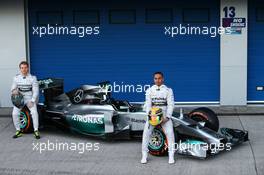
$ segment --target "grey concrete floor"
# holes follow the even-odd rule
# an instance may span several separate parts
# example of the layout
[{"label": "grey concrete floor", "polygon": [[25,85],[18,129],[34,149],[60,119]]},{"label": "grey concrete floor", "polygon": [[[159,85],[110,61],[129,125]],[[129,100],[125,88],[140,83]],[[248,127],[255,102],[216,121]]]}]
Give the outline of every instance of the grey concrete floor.
[{"label": "grey concrete floor", "polygon": [[[176,174],[187,175],[191,174],[200,175],[227,175],[231,174],[236,175],[264,175],[264,116],[258,115],[234,115],[232,116],[219,116],[221,127],[229,127],[248,130],[250,141],[227,152],[222,153],[214,157],[202,160],[176,155],[176,164],[170,166],[167,162],[168,157],[158,157],[150,156],[148,164],[144,165],[140,164],[141,152],[141,140],[119,141],[115,141],[109,142],[98,139],[81,136],[52,128],[41,131],[41,140],[35,140],[32,134],[24,134],[22,138],[12,139],[15,130],[10,116],[0,117],[0,174],[64,174],[105,174],[109,175],[142,174]],[[82,154],[79,154],[78,151],[45,151],[41,153],[33,149],[33,144],[42,143],[47,143],[48,141],[55,143],[80,143],[99,143],[99,151],[86,151]]]}]

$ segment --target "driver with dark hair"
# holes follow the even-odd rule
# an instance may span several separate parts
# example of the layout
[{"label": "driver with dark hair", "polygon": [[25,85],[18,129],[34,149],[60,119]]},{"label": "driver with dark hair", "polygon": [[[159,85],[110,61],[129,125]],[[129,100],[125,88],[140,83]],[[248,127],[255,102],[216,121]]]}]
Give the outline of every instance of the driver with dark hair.
[{"label": "driver with dark hair", "polygon": [[[154,73],[154,82],[155,84],[146,91],[146,103],[145,101],[146,109],[147,116],[153,107],[159,108],[162,110],[163,114],[163,118],[161,124],[162,127],[168,139],[169,160],[168,163],[171,164],[175,163],[174,159],[174,148],[175,140],[174,135],[173,124],[171,119],[174,107],[174,97],[173,92],[171,88],[169,88],[163,84],[164,80],[164,77],[162,72],[158,72]],[[147,163],[148,149],[148,145],[151,134],[155,126],[152,125],[147,121],[144,128],[142,146],[142,156],[141,163]]]},{"label": "driver with dark hair", "polygon": [[[37,104],[39,92],[39,87],[36,76],[31,75],[29,72],[29,65],[26,61],[22,61],[19,65],[20,70],[20,74],[17,74],[13,79],[13,81],[11,89],[11,94],[14,95],[18,94],[22,94],[24,102],[27,106],[30,111],[33,122],[34,131],[34,135],[36,139],[39,139],[40,137],[38,130],[39,121],[38,120]],[[22,136],[22,134],[20,128],[20,120],[19,122],[20,109],[14,105],[12,114],[14,125],[16,129],[16,133],[13,137],[13,138],[17,138]]]}]

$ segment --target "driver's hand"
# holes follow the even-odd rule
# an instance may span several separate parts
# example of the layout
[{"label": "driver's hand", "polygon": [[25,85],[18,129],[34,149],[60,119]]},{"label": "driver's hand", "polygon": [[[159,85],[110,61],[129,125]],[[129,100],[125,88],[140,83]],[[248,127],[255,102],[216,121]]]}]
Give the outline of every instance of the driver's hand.
[{"label": "driver's hand", "polygon": [[31,101],[27,103],[27,107],[30,108],[32,108],[34,106],[34,102]]},{"label": "driver's hand", "polygon": [[11,94],[13,95],[17,95],[19,93],[17,89],[13,89],[15,90],[12,90]]}]

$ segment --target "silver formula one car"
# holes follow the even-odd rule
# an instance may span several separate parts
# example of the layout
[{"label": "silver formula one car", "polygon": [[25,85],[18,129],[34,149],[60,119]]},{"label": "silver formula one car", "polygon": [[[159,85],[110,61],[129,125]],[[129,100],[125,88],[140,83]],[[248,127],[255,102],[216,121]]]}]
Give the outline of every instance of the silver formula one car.
[{"label": "silver formula one car", "polygon": [[[50,78],[39,81],[40,89],[44,95],[44,103],[39,103],[38,108],[41,121],[44,121],[44,128],[46,121],[51,122],[56,125],[87,136],[93,136],[110,139],[129,139],[135,137],[141,137],[142,133],[147,117],[142,104],[131,104],[127,101],[112,99],[109,90],[109,82],[104,82],[97,85],[84,85],[65,93],[63,89],[63,80]],[[209,156],[214,155],[222,151],[226,151],[248,140],[248,132],[236,129],[226,128],[219,129],[219,122],[216,114],[208,108],[203,107],[194,110],[186,115],[181,112],[174,112],[172,119],[174,126],[177,153],[200,158],[205,158]],[[157,126],[153,132],[149,144],[150,153],[154,155],[164,155],[168,152],[166,135],[164,133],[161,126]],[[23,132],[28,132],[32,131],[32,121],[27,106],[21,110],[20,120],[21,118],[21,128]]]}]

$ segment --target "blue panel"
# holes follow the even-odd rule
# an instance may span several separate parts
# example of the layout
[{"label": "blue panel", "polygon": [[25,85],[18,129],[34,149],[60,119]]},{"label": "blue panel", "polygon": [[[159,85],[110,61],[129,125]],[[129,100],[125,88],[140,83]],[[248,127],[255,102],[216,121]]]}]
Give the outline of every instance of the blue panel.
[{"label": "blue panel", "polygon": [[260,7],[256,8],[256,18],[258,22],[264,22],[264,7]]},{"label": "blue panel", "polygon": [[248,100],[251,101],[264,101],[264,92],[262,91],[257,91],[256,88],[258,86],[264,86],[264,54],[263,50],[264,42],[264,20],[260,20],[264,18],[264,2],[262,1],[258,1],[254,0],[256,1],[250,1],[249,6],[249,24],[248,35],[249,39],[248,46],[249,47],[248,52]]},{"label": "blue panel", "polygon": [[173,10],[172,8],[170,9],[146,9],[146,23],[172,23],[173,21]]},{"label": "blue panel", "polygon": [[48,24],[57,25],[55,24],[62,25],[63,23],[63,13],[60,11],[40,11],[36,13],[37,19],[37,24],[40,25],[44,25]]},{"label": "blue panel", "polygon": [[[208,36],[178,36],[174,38],[170,38],[164,35],[164,27],[169,24],[146,24],[145,17],[146,9],[169,8],[173,8],[173,23],[168,25],[178,26],[182,21],[182,10],[187,7],[190,8],[202,7],[210,9],[210,22],[201,24],[195,24],[195,26],[219,26],[219,1],[203,0],[199,1],[191,0],[178,2],[174,0],[135,1],[123,1],[119,0],[111,1],[56,1],[52,0],[40,1],[36,1],[30,0],[29,7],[30,26],[36,26],[36,12],[45,10],[54,11],[59,9],[63,11],[63,15],[64,25],[72,26],[73,22],[73,11],[83,11],[91,9],[100,11],[100,35],[81,38],[74,36],[68,36],[64,35],[56,36],[47,36],[40,38],[32,33],[31,28],[30,41],[31,71],[40,78],[49,77],[60,77],[65,79],[65,84],[66,90],[77,87],[82,84],[94,84],[101,81],[108,80],[120,85],[139,85],[152,84],[152,75],[154,71],[164,71],[166,84],[174,89],[176,101],[186,102],[205,101],[219,101],[220,61],[220,45],[219,36],[212,38]],[[136,24],[109,24],[109,11],[113,9],[132,9],[136,10]],[[132,101],[144,101],[144,93],[127,92],[125,93],[114,93],[114,97],[125,99]]]},{"label": "blue panel", "polygon": [[187,23],[194,23],[198,22],[199,24],[199,22],[204,23],[208,22],[210,19],[210,9],[208,8],[189,8],[187,9],[183,9],[183,21]]},{"label": "blue panel", "polygon": [[72,12],[75,14],[73,14],[74,16],[73,23],[77,25],[80,24],[78,25],[87,24],[99,24],[100,22],[100,17],[99,13],[100,14],[99,10],[87,10],[85,11],[76,11]]},{"label": "blue panel", "polygon": [[110,16],[109,19],[109,23],[114,24],[135,24],[136,22],[136,10],[127,10],[119,9],[117,10],[110,10],[109,15]]}]

